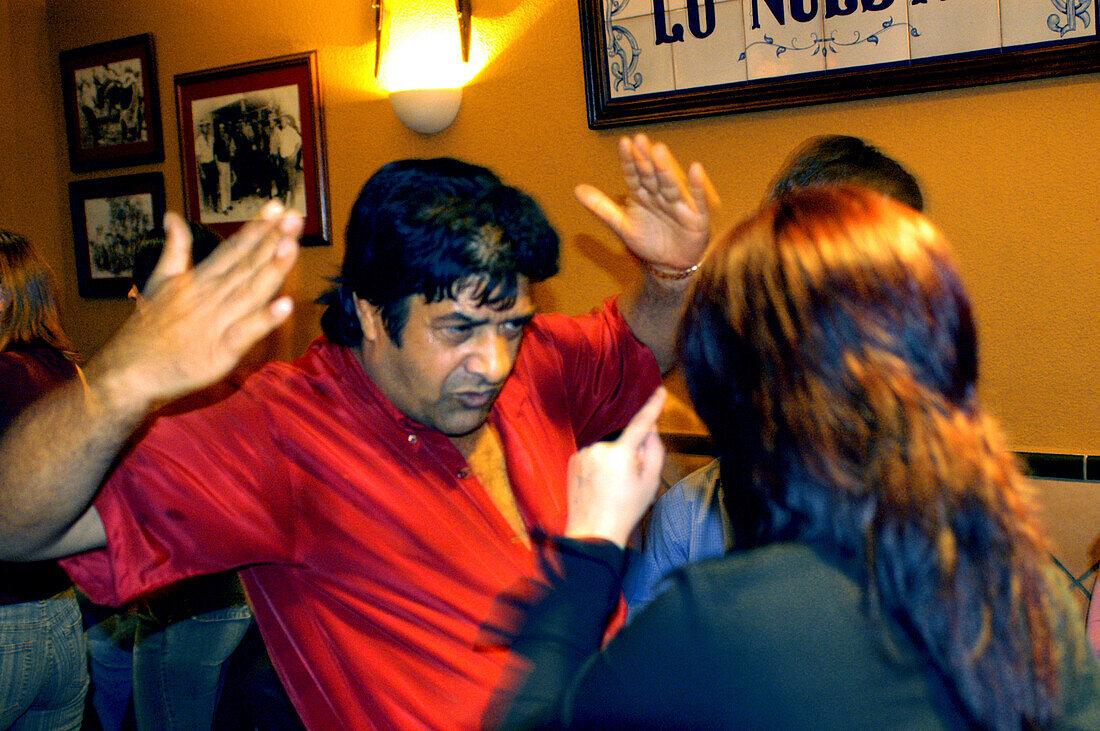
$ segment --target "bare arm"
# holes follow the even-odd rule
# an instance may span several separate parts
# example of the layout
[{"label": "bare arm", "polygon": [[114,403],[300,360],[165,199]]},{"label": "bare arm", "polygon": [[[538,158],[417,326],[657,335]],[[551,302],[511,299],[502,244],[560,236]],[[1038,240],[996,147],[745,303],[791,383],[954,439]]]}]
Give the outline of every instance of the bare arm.
[{"label": "bare arm", "polygon": [[576,191],[578,199],[620,236],[629,250],[645,264],[643,275],[620,300],[620,309],[635,335],[654,352],[663,372],[674,365],[677,329],[683,316],[694,277],[693,269],[702,259],[710,238],[710,214],[721,205],[701,164],[693,163],[685,174],[664,144],[652,144],[644,134],[632,138],[624,137],[619,142],[620,161],[630,196],[621,205],[591,185],[579,185]]},{"label": "bare arm", "polygon": [[166,218],[167,238],[165,250],[147,286],[148,306],[133,314],[85,368],[82,380],[71,381],[30,407],[13,422],[0,441],[0,560],[54,557],[103,545],[103,527],[90,502],[125,442],[153,408],[224,378],[250,346],[287,319],[293,306],[288,297],[273,299],[294,263],[301,226],[300,215],[270,204],[259,219],[246,225],[195,269],[190,266],[190,233],[183,220],[171,213]]}]

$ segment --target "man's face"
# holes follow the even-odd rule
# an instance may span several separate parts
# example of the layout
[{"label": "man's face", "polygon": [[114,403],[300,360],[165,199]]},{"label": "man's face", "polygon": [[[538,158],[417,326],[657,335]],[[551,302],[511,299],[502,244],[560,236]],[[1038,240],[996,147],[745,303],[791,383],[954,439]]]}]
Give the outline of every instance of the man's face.
[{"label": "man's face", "polygon": [[410,298],[408,320],[400,336],[401,346],[396,346],[385,331],[375,309],[362,300],[357,300],[364,336],[361,356],[365,369],[375,383],[397,408],[412,419],[452,437],[467,435],[482,425],[514,365],[524,328],[534,313],[527,280],[520,276],[515,304],[506,309],[497,309],[490,305],[477,306],[468,287],[454,298],[428,304],[421,294]]}]

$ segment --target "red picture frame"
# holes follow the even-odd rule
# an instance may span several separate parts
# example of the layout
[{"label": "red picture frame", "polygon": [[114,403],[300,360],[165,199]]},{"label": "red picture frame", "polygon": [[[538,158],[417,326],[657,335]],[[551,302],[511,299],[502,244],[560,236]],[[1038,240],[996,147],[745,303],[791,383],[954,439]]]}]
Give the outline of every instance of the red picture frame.
[{"label": "red picture frame", "polygon": [[177,75],[174,79],[186,213],[191,220],[204,224],[225,237],[254,217],[268,200],[277,198],[304,214],[303,246],[329,245],[331,239],[321,101],[315,51]]}]

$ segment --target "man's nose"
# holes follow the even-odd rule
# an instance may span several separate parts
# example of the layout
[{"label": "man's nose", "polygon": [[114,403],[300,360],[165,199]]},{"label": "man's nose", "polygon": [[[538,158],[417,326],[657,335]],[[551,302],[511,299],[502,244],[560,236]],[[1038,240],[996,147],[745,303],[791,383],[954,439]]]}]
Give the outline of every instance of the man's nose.
[{"label": "man's nose", "polygon": [[505,337],[495,332],[487,332],[478,338],[468,363],[468,369],[490,383],[496,384],[502,382],[510,373],[513,363],[513,351],[511,342]]}]

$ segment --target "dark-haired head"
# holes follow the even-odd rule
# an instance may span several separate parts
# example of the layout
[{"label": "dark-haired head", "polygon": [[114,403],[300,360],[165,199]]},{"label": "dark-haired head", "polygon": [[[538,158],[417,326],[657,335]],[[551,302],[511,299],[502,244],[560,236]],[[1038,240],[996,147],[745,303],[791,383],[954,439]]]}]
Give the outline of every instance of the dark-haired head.
[{"label": "dark-haired head", "polygon": [[385,165],[367,181],[353,207],[346,233],[347,248],[337,285],[320,299],[329,306],[321,319],[324,332],[335,343],[357,347],[363,339],[354,298],[362,299],[377,308],[389,337],[399,346],[411,295],[423,295],[428,303],[455,297],[460,291],[474,291],[478,303],[508,308],[516,296],[518,276],[537,283],[557,273],[559,238],[532,197],[504,184],[490,170],[449,158],[397,161]]},{"label": "dark-haired head", "polygon": [[807,139],[791,155],[770,187],[769,197],[774,198],[794,190],[825,185],[856,185],[868,188],[922,212],[924,204],[922,193],[916,178],[900,164],[860,138],[840,135],[824,135]]},{"label": "dark-haired head", "polygon": [[944,239],[920,213],[861,187],[818,187],[784,193],[721,239],[705,259],[682,334],[684,368],[694,406],[709,428],[720,455],[726,504],[736,540],[743,548],[785,538],[813,542],[856,562],[873,604],[911,631],[955,689],[979,726],[994,728],[1042,726],[1056,707],[1056,670],[1048,614],[1045,547],[1023,481],[997,430],[976,401],[977,351],[970,306]]},{"label": "dark-haired head", "polygon": [[[132,282],[138,293],[143,292],[148,281],[163,251],[166,233],[162,228],[157,227],[144,234],[137,242],[132,269]],[[192,237],[191,255],[193,264],[198,264],[208,256],[222,241],[221,237],[209,227],[192,221],[187,221]]]},{"label": "dark-haired head", "polygon": [[61,325],[53,276],[49,268],[39,257],[27,239],[16,233],[0,229],[0,351],[14,344],[43,343],[60,351],[72,361],[76,358],[75,349]]}]

